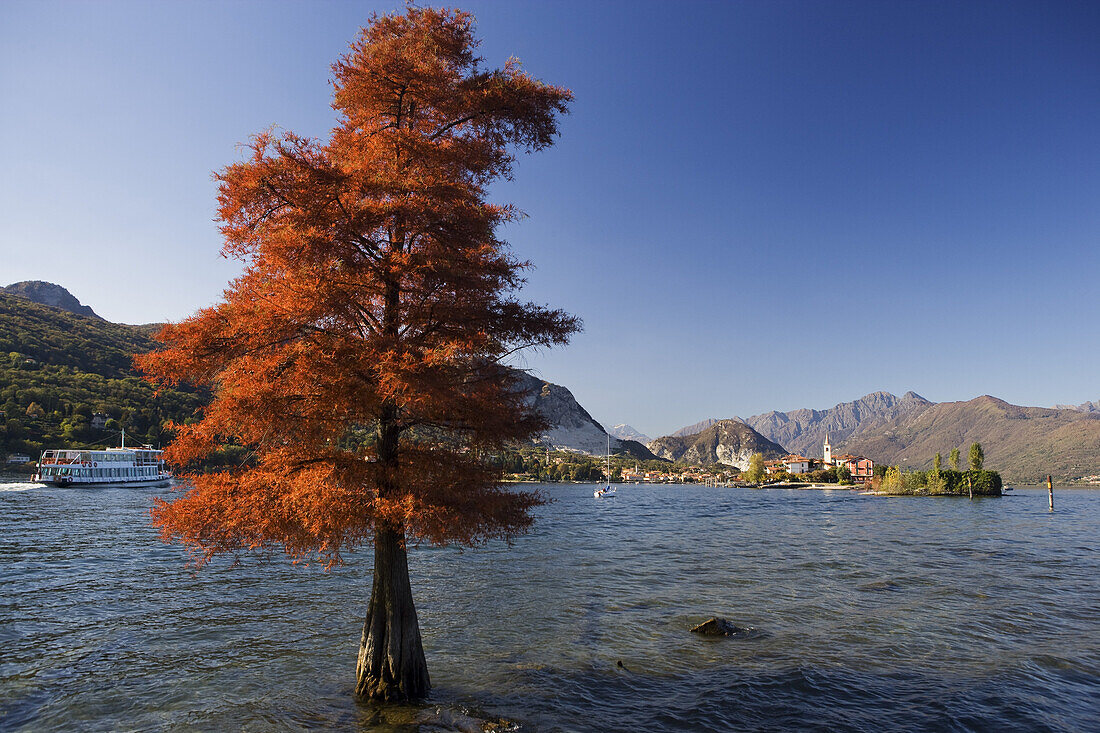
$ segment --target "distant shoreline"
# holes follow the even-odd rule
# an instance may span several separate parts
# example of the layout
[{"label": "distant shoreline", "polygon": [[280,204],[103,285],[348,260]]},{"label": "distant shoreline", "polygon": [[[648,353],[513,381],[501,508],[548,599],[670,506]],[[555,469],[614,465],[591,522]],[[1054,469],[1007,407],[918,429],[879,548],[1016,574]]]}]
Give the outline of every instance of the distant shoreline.
[{"label": "distant shoreline", "polygon": [[[611,482],[611,486],[698,486],[706,488],[790,489],[797,490],[842,490],[853,491],[863,494],[879,496],[908,496],[951,497],[966,496],[959,494],[893,494],[875,491],[860,485],[784,483],[756,485],[716,486],[708,486],[698,483],[662,482],[621,482]],[[602,481],[539,480],[535,479],[504,479],[500,483],[511,484],[550,484],[573,485],[608,485]],[[1096,484],[1071,482],[1054,482],[1054,489],[1089,489],[1100,490],[1100,485]],[[1046,490],[1046,484],[1026,484],[1022,483],[1011,486],[1015,490],[1027,489]],[[1013,492],[1005,492],[1006,495]]]}]

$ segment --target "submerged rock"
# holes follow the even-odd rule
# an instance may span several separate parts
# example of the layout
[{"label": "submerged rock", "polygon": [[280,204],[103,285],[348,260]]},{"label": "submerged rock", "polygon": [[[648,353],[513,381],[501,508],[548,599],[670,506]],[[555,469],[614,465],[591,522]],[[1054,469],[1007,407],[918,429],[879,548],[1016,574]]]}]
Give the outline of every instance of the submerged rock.
[{"label": "submerged rock", "polygon": [[737,626],[725,619],[720,617],[713,617],[708,620],[690,629],[691,632],[707,636],[746,636],[750,634],[751,630],[747,628]]},{"label": "submerged rock", "polygon": [[486,716],[468,710],[437,707],[420,710],[411,722],[418,726],[419,733],[438,733],[456,731],[460,733],[502,733],[520,730],[517,722]]}]

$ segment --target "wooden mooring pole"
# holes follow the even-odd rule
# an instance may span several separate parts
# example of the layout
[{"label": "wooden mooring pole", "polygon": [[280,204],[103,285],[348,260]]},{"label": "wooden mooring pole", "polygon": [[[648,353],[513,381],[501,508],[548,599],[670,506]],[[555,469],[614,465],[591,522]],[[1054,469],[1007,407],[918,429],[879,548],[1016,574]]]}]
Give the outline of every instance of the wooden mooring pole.
[{"label": "wooden mooring pole", "polygon": [[1052,477],[1048,475],[1047,483],[1049,504],[1049,511],[1052,512],[1054,511],[1054,495],[1053,490]]}]

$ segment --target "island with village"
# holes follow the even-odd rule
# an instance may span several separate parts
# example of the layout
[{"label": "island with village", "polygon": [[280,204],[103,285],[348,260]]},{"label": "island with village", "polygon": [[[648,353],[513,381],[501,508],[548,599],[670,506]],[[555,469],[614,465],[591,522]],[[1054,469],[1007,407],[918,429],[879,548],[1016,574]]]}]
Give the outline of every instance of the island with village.
[{"label": "island with village", "polygon": [[866,494],[889,495],[1002,496],[1002,480],[997,472],[983,469],[984,451],[979,443],[970,445],[968,469],[960,469],[960,452],[955,448],[949,456],[949,467],[944,468],[939,453],[933,459],[933,468],[927,471],[903,470],[899,466],[877,465],[873,459],[849,453],[835,454],[826,435],[820,459],[792,453],[776,459],[766,459],[762,453],[752,453],[744,467],[721,464],[692,465],[662,460],[646,460],[625,455],[611,455],[608,460],[578,452],[537,448],[522,449],[496,458],[509,482],[647,484],[697,484],[718,487],[812,489],[852,489]]}]

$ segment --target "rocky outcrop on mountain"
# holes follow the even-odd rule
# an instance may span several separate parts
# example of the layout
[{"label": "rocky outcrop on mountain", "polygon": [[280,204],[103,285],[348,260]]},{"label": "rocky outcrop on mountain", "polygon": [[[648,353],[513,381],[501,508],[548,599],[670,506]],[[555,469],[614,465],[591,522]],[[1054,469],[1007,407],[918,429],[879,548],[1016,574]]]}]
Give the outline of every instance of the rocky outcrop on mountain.
[{"label": "rocky outcrop on mountain", "polygon": [[788,453],[783,447],[761,435],[749,426],[736,420],[721,420],[699,433],[686,436],[665,436],[650,442],[646,447],[659,457],[674,461],[704,465],[719,463],[745,470],[752,454],[759,452],[767,458],[780,458]]},{"label": "rocky outcrop on mountain", "polygon": [[672,437],[685,437],[698,434],[717,423],[720,419],[712,418],[708,418],[696,423],[679,429],[670,434]]},{"label": "rocky outcrop on mountain", "polygon": [[[528,400],[550,425],[551,429],[537,440],[538,444],[547,446],[555,450],[569,450],[595,455],[605,455],[608,444],[608,433],[577,401],[567,388],[541,379],[525,372],[517,371],[519,389],[528,394]],[[641,444],[633,441],[625,441],[612,437],[610,443],[612,453],[624,452],[636,458],[647,459],[655,458]]]},{"label": "rocky outcrop on mountain", "polygon": [[77,315],[84,316],[100,320],[104,320],[89,307],[84,305],[63,287],[52,283],[41,281],[24,281],[5,286],[2,290],[9,294],[25,298],[39,304],[56,308]]},{"label": "rocky outcrop on mountain", "polygon": [[625,424],[619,424],[607,430],[611,435],[622,440],[626,440],[635,441],[642,444],[648,443],[652,439],[629,425]]},{"label": "rocky outcrop on mountain", "polygon": [[841,403],[827,410],[801,409],[788,412],[773,411],[741,420],[762,435],[802,455],[819,456],[827,433],[836,454],[838,447],[848,452],[847,442],[850,438],[904,416],[919,414],[934,404],[911,391],[899,397],[887,392],[874,392],[852,402]]},{"label": "rocky outcrop on mountain", "polygon": [[1020,407],[987,395],[965,402],[938,403],[918,412],[903,415],[877,428],[863,432],[844,445],[844,450],[873,458],[878,463],[886,463],[921,469],[931,468],[934,454],[938,452],[946,459],[951,449],[959,447],[965,469],[968,447],[975,442],[982,443],[985,455],[985,467],[1000,472],[1007,482],[1036,483],[1051,475],[1060,480],[1100,474],[1100,414],[1050,408]]}]

